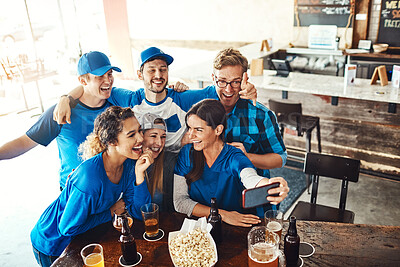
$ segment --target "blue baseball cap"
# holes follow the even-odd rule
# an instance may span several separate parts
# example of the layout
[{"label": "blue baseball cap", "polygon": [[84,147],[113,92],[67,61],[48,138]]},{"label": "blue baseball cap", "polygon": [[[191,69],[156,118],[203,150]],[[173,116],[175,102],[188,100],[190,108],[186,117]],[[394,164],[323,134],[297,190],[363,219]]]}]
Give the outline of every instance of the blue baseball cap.
[{"label": "blue baseball cap", "polygon": [[151,47],[141,52],[140,57],[140,67],[142,67],[144,63],[156,57],[161,57],[166,60],[167,65],[170,65],[173,61],[174,60],[173,57],[165,53],[160,49],[156,47]]},{"label": "blue baseball cap", "polygon": [[121,69],[117,67],[113,66],[111,66],[109,59],[104,53],[96,51],[92,51],[88,53],[85,53],[79,60],[77,69],[79,77],[80,76],[85,74],[90,73],[96,76],[101,76],[111,69],[121,73]]}]

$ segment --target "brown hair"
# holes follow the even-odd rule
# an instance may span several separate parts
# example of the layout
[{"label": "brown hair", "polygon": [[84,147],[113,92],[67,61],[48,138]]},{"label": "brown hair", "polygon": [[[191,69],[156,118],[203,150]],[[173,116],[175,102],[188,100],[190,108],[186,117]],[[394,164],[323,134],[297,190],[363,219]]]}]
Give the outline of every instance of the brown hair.
[{"label": "brown hair", "polygon": [[228,48],[219,52],[214,60],[213,65],[214,69],[220,70],[221,69],[225,66],[234,66],[239,65],[243,68],[243,73],[247,71],[248,67],[248,62],[247,58],[242,55],[238,50],[232,48]]},{"label": "brown hair", "polygon": [[[197,115],[198,117],[206,122],[208,126],[212,127],[212,129],[216,129],[218,125],[223,125],[223,131],[219,137],[224,142],[224,134],[226,127],[227,123],[225,110],[222,104],[217,100],[210,99],[206,99],[201,101],[192,107],[187,113],[185,119],[187,125],[188,116],[193,115]],[[205,165],[205,159],[203,151],[197,151],[192,148],[190,152],[190,157],[191,163],[193,167],[189,173],[185,176],[187,185],[190,187],[190,184],[200,179],[204,169]]]},{"label": "brown hair", "polygon": [[131,108],[122,108],[118,106],[111,106],[96,117],[94,124],[94,129],[92,133],[88,135],[85,142],[80,145],[78,150],[81,155],[81,157],[85,160],[106,150],[109,144],[113,144],[117,142],[118,138],[118,134],[122,132],[123,128],[123,123],[127,118],[135,117],[133,112]]}]

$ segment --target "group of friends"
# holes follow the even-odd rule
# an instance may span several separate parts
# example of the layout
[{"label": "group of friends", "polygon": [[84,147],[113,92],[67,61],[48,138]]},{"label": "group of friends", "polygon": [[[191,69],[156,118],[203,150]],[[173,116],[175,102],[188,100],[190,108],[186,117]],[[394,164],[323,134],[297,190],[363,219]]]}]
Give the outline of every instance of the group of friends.
[{"label": "group of friends", "polygon": [[[60,195],[43,213],[31,233],[31,241],[37,262],[42,266],[50,266],[75,236],[112,219],[114,212],[127,210],[135,218],[141,220],[140,206],[151,202],[159,204],[161,211],[183,213],[193,217],[209,216],[211,197],[217,198],[219,211],[224,222],[232,225],[249,227],[259,223],[266,209],[276,209],[278,204],[288,195],[289,187],[283,177],[270,177],[269,169],[285,166],[287,154],[274,113],[256,101],[257,90],[247,77],[248,61],[238,50],[230,48],[220,51],[213,62],[212,85],[200,90],[189,90],[182,82],[168,88],[168,69],[174,58],[154,46],[141,52],[138,78],[143,81],[144,87],[134,91],[113,87],[114,78],[113,71],[122,72],[120,68],[112,66],[106,54],[96,51],[83,54],[78,63],[78,78],[80,85],[65,96],[61,97],[59,103],[46,110],[39,119],[24,135],[9,142],[0,147],[0,160],[14,158],[30,150],[39,144],[46,146],[55,139],[58,146],[60,161]],[[279,181],[280,186],[268,192],[278,196],[268,196],[269,204],[252,209],[244,209],[241,205],[242,189],[257,187]]]}]

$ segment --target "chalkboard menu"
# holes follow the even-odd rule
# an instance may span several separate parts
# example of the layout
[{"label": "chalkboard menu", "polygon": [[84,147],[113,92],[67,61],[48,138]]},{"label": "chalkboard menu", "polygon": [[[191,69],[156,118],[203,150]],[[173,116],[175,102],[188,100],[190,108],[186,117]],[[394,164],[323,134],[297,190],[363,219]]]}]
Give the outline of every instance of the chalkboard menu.
[{"label": "chalkboard menu", "polygon": [[[335,25],[339,27],[346,27],[350,13],[350,6],[351,8],[350,0],[297,0],[297,7],[299,16],[300,26],[319,25]],[[296,27],[297,21],[295,16],[294,24]]]},{"label": "chalkboard menu", "polygon": [[387,43],[391,47],[400,47],[400,1],[386,0],[382,0],[381,5],[381,11],[377,43]]}]

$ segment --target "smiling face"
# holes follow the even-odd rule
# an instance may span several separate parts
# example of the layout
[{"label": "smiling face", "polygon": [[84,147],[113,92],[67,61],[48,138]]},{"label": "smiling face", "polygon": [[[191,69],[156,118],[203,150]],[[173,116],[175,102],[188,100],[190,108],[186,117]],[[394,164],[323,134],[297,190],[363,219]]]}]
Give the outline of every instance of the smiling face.
[{"label": "smiling face", "polygon": [[241,82],[243,74],[243,70],[242,66],[238,65],[231,66],[229,65],[221,68],[220,70],[214,69],[214,74],[212,75],[214,84],[216,88],[216,91],[222,104],[227,112],[231,112],[239,98],[239,92],[241,89],[240,85],[238,88],[234,88],[229,84],[223,88],[218,87],[216,83],[217,80],[220,81],[230,82],[235,81]]},{"label": "smiling face", "polygon": [[216,129],[214,129],[210,126],[208,126],[206,121],[202,120],[199,116],[192,114],[187,119],[188,131],[190,140],[193,144],[193,148],[197,151],[205,150],[210,149],[217,147],[217,143],[222,142],[220,138],[221,130],[222,125],[218,125]]},{"label": "smiling face", "polygon": [[140,125],[138,121],[135,117],[131,117],[123,120],[123,127],[122,132],[118,133],[117,143],[115,146],[115,150],[121,155],[127,158],[134,159],[138,159],[142,152],[143,135],[140,130]]},{"label": "smiling face", "polygon": [[166,134],[165,130],[154,128],[153,129],[145,130],[143,135],[144,139],[143,144],[143,149],[149,148],[152,152],[152,155],[154,159],[156,159],[165,147],[166,135]]},{"label": "smiling face", "polygon": [[168,65],[164,60],[160,59],[157,59],[144,63],[142,71],[138,71],[138,76],[140,80],[143,80],[145,91],[146,89],[146,98],[148,94],[161,94],[165,95],[166,93],[165,88],[168,83]]},{"label": "smiling face", "polygon": [[85,89],[85,93],[88,94],[93,97],[100,99],[105,100],[109,98],[111,93],[113,82],[114,82],[113,71],[112,69],[108,70],[104,75],[100,76],[96,76],[92,74],[87,74],[88,78],[84,80],[82,84],[83,84]]}]

